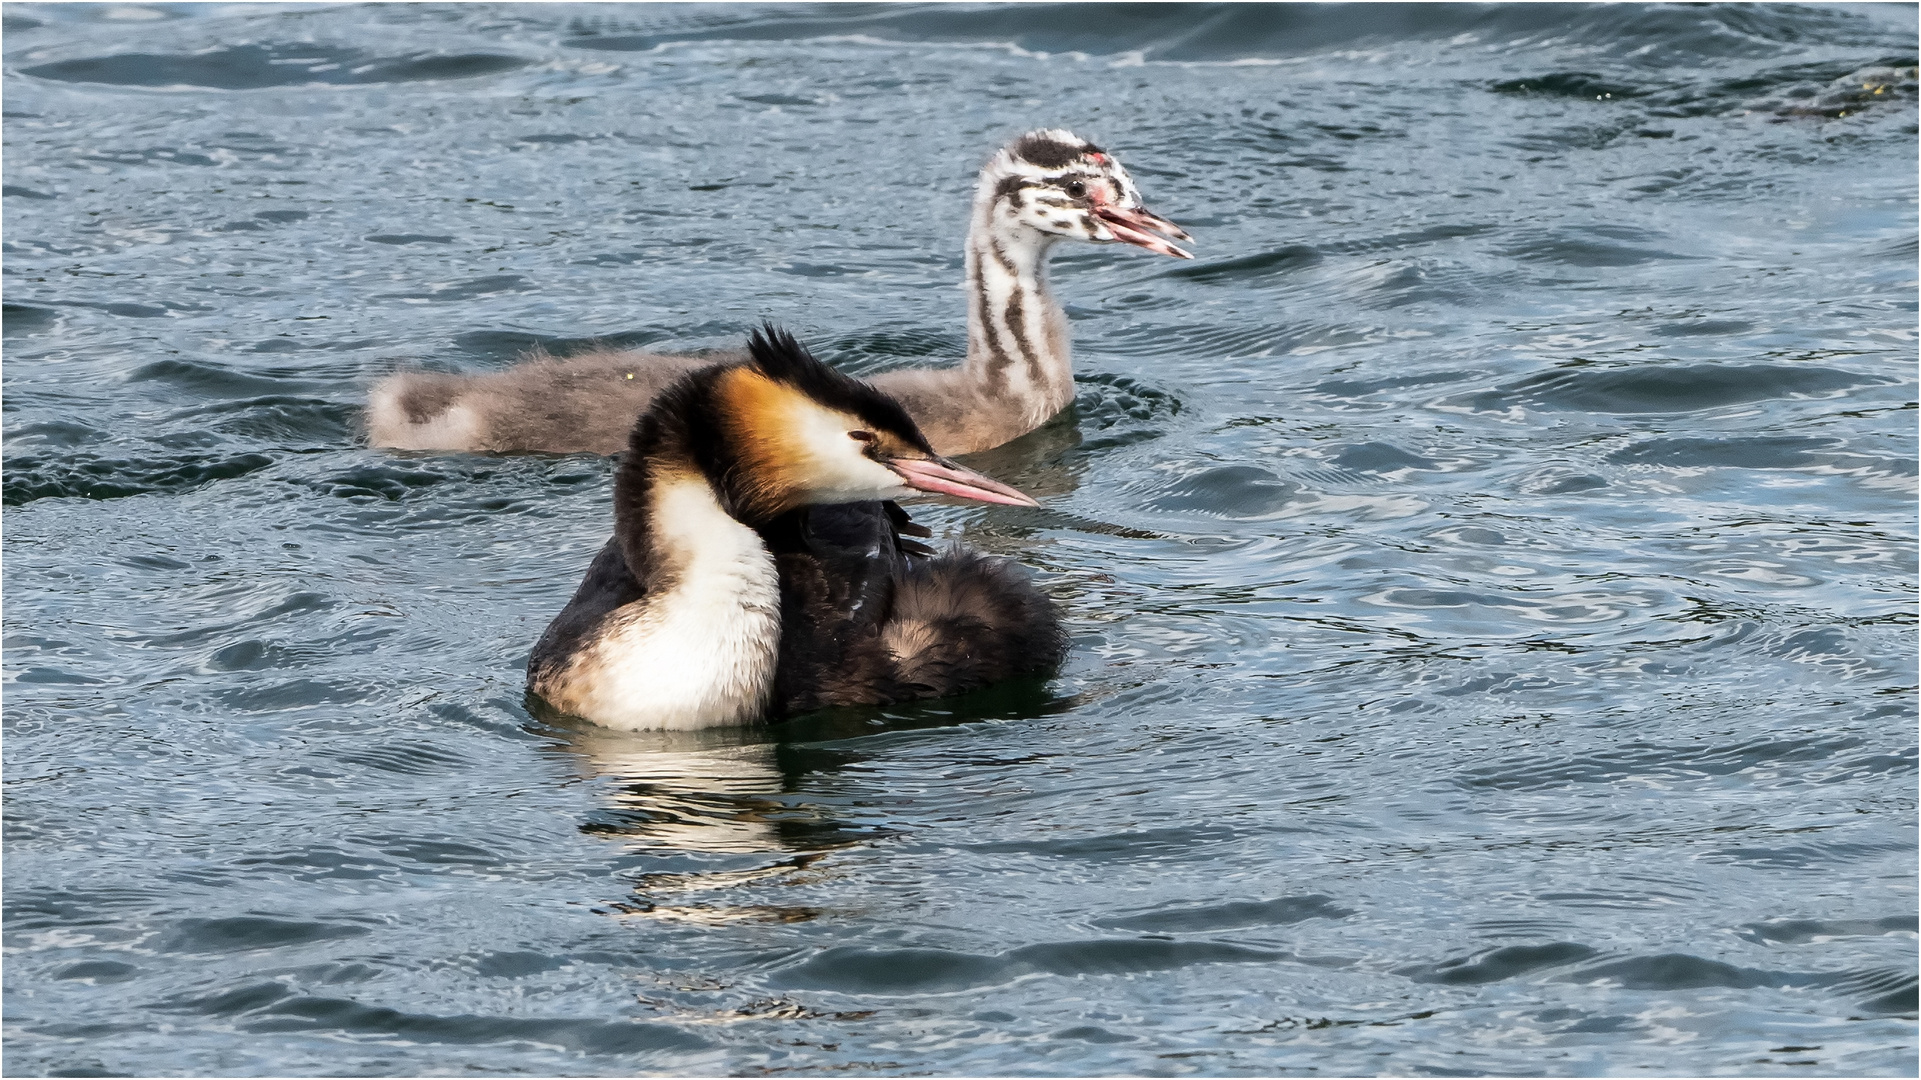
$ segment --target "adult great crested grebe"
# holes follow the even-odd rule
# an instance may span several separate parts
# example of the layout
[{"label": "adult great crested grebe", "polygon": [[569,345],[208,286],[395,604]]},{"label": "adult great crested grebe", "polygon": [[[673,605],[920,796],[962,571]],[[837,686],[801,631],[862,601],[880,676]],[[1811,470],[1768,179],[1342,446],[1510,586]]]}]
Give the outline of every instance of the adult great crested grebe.
[{"label": "adult great crested grebe", "polygon": [[575,595],[532,650],[527,687],[557,709],[608,727],[637,730],[723,727],[835,705],[878,704],[944,695],[1054,668],[1064,653],[1064,638],[1051,604],[1012,563],[958,550],[936,555],[901,534],[924,535],[889,500],[916,490],[1009,505],[1038,505],[1018,491],[939,457],[900,405],[874,388],[829,369],[784,332],[754,333],[746,362],[711,366],[683,377],[659,394],[633,428],[615,480],[615,537],[600,551]]},{"label": "adult great crested grebe", "polygon": [[[962,454],[993,448],[1036,428],[1071,402],[1074,391],[1067,321],[1046,283],[1047,254],[1061,239],[1127,243],[1181,259],[1192,257],[1154,233],[1189,241],[1178,227],[1146,210],[1131,178],[1111,154],[1063,129],[1030,131],[996,153],[979,174],[965,254],[968,338],[966,359],[956,368],[898,370],[875,375],[872,383],[901,402],[939,454]],[[740,358],[719,353],[701,358],[604,349],[564,360],[534,358],[504,372],[476,376],[404,371],[381,380],[371,392],[365,420],[371,445],[396,449],[511,452],[614,453],[624,448],[635,419],[659,390],[690,370]]]}]

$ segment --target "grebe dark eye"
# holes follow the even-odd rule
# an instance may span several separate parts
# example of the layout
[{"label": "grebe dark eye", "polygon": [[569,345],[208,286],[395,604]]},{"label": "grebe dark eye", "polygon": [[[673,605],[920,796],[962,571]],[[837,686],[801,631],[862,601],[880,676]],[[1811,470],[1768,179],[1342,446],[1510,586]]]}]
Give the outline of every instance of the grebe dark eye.
[{"label": "grebe dark eye", "polygon": [[849,437],[859,442],[866,443],[872,443],[876,437],[873,433],[865,430],[854,430],[848,432]]},{"label": "grebe dark eye", "polygon": [[1067,194],[1074,198],[1081,198],[1085,196],[1087,188],[1083,182],[1076,180],[1068,183],[1065,187]]}]

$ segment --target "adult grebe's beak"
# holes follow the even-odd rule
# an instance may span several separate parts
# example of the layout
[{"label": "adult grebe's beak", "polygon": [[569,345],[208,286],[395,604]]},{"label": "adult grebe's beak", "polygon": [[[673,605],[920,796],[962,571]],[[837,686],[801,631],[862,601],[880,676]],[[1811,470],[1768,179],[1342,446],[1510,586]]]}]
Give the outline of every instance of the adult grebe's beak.
[{"label": "adult grebe's beak", "polygon": [[889,458],[882,461],[913,489],[989,503],[1022,506],[1040,506],[1038,502],[1014,488],[943,458]]}]

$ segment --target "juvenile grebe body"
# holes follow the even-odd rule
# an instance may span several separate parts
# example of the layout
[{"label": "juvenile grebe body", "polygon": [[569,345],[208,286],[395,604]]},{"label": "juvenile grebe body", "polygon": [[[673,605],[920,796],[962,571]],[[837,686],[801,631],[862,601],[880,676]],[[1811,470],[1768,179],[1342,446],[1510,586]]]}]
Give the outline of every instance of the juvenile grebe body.
[{"label": "juvenile grebe body", "polygon": [[[1189,239],[1177,226],[1147,211],[1132,180],[1113,155],[1065,130],[1030,131],[996,153],[978,176],[966,245],[967,353],[958,367],[881,372],[871,382],[903,404],[938,453],[958,455],[992,448],[1037,428],[1071,402],[1074,391],[1068,323],[1046,280],[1046,258],[1060,240],[1129,244],[1174,257],[1192,257],[1160,236]],[[661,389],[692,370],[741,357],[727,354],[691,357],[622,350],[599,350],[566,359],[536,357],[503,372],[478,376],[406,371],[382,379],[371,392],[365,420],[371,445],[406,450],[616,453],[625,448],[635,419]]]}]

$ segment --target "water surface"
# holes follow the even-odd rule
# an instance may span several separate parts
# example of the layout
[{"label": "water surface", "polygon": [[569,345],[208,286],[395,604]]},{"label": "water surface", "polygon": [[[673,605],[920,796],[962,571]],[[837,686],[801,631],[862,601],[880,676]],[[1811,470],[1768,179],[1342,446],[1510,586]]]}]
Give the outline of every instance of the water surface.
[{"label": "water surface", "polygon": [[[5,51],[6,1033],[13,1074],[1580,1074],[1911,1075],[1915,1071],[1916,17],[1914,7],[1171,7],[7,6]],[[606,460],[378,453],[357,432],[365,386],[397,365],[492,371],[533,346],[728,347],[769,316],[855,372],[956,359],[964,344],[960,246],[973,172],[993,146],[1033,125],[1065,125],[1119,152],[1156,208],[1197,235],[1193,264],[1110,247],[1063,250],[1055,269],[1078,339],[1074,414],[972,463],[1038,494],[1042,510],[927,505],[938,531],[1031,564],[1066,611],[1074,655],[1059,679],[909,708],[812,716],[779,728],[664,739],[590,731],[530,714],[521,691],[526,652],[610,530]]]}]

